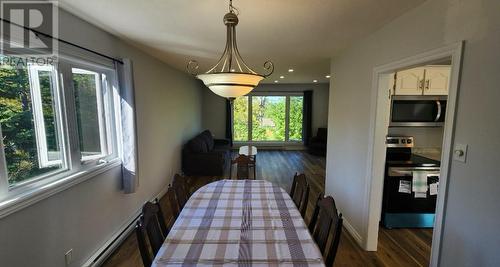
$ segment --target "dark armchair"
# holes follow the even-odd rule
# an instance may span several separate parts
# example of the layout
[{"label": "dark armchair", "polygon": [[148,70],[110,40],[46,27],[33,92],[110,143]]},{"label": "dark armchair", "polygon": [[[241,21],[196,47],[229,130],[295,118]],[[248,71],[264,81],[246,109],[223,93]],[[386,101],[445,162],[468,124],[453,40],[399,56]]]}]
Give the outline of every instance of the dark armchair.
[{"label": "dark armchair", "polygon": [[327,128],[318,128],[317,134],[315,137],[311,138],[308,148],[309,153],[315,155],[322,156],[326,156],[327,140]]},{"label": "dark armchair", "polygon": [[230,159],[230,141],[223,139],[214,139],[210,131],[206,130],[192,139],[186,144],[184,145],[182,153],[182,169],[185,175],[192,176],[222,176],[226,167],[229,165]]}]

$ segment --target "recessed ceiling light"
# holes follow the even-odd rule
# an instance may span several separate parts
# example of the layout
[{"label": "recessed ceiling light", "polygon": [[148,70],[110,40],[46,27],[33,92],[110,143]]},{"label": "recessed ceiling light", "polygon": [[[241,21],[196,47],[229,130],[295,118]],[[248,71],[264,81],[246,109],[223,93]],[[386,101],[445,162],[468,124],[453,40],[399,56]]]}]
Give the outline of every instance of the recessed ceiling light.
[{"label": "recessed ceiling light", "polygon": [[324,77],[328,78],[331,78],[331,75],[327,75]]},{"label": "recessed ceiling light", "polygon": [[294,72],[294,69],[291,69],[291,68],[287,71],[291,73],[292,72]]},{"label": "recessed ceiling light", "polygon": [[280,76],[280,79],[284,79],[286,77],[284,76]]},{"label": "recessed ceiling light", "polygon": [[279,83],[279,81],[277,80],[275,80],[274,83]]},{"label": "recessed ceiling light", "polygon": [[317,83],[319,81],[317,80],[313,80],[313,83]]},{"label": "recessed ceiling light", "polygon": [[231,69],[231,72],[235,72],[235,69]]}]

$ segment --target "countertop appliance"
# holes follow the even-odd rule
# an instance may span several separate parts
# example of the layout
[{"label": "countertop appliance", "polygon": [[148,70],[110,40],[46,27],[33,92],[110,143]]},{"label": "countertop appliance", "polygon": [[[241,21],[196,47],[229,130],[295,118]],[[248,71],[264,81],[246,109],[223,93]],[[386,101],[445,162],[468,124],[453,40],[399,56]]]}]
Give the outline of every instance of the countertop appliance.
[{"label": "countertop appliance", "polygon": [[[440,169],[440,162],[425,157],[412,154],[412,148],[414,145],[414,141],[413,137],[403,136],[395,136],[386,138],[387,149],[382,210],[382,225],[387,228],[431,228],[434,224],[435,211]],[[422,182],[422,179],[426,180],[426,186],[421,184],[416,193],[414,190],[416,181]],[[420,177],[417,181],[414,176]]]},{"label": "countertop appliance", "polygon": [[393,96],[391,102],[391,111],[389,127],[439,127],[444,125],[447,100],[447,96]]}]

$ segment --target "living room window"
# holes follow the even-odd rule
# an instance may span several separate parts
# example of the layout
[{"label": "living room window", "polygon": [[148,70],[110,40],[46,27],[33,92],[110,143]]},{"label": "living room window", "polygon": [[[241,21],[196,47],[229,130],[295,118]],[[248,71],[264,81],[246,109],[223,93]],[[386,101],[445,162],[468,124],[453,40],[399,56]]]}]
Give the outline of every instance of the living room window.
[{"label": "living room window", "polygon": [[106,110],[105,103],[107,88],[107,80],[105,75],[97,72],[78,68],[72,68],[72,76],[73,80],[78,130],[78,137],[80,150],[81,160],[86,161],[100,158],[107,155],[110,152],[108,148],[108,139],[106,133],[106,114],[110,112]]},{"label": "living room window", "polygon": [[66,162],[63,156],[63,145],[64,141],[61,129],[61,113],[59,99],[55,96],[59,94],[56,79],[56,72],[53,66],[27,65],[14,67],[7,65],[0,65],[0,114],[2,145],[2,151],[4,155],[4,172],[7,177],[8,185],[11,186],[25,182],[41,176],[59,171],[66,167]]},{"label": "living room window", "polygon": [[255,92],[247,96],[235,98],[233,106],[233,131],[234,141],[239,142],[244,142],[251,141],[267,143],[302,142],[303,116],[303,96],[299,93],[284,93],[276,94]]},{"label": "living room window", "polygon": [[51,181],[84,171],[105,161],[118,157],[116,124],[114,104],[117,88],[113,87],[115,76],[115,70],[111,68],[62,58],[57,65],[42,65],[30,62],[20,57],[0,55],[0,137],[0,198],[7,196],[13,190],[21,190],[26,185],[47,179]]}]

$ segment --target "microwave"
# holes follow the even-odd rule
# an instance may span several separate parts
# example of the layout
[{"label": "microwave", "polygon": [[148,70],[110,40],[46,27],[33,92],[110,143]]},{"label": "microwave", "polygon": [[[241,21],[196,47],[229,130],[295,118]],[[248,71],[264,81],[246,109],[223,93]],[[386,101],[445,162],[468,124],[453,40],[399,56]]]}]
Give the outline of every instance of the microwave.
[{"label": "microwave", "polygon": [[447,96],[393,96],[391,102],[391,110],[389,127],[440,127],[444,125],[447,100]]}]

